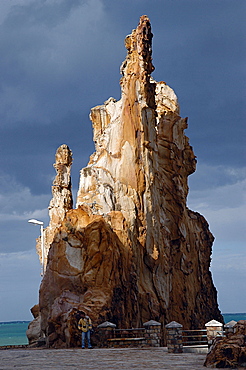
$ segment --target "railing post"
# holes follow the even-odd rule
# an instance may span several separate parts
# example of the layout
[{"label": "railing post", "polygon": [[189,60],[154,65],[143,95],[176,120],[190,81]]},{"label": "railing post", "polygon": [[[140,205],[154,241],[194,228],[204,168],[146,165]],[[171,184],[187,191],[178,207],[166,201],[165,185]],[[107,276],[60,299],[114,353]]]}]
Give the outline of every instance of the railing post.
[{"label": "railing post", "polygon": [[231,321],[224,325],[225,335],[227,336],[231,333],[235,333],[235,328],[236,330],[235,325],[238,323],[234,320]]},{"label": "railing post", "polygon": [[219,336],[223,336],[223,324],[215,320],[212,320],[205,324],[205,325],[207,332],[208,348],[210,348],[212,344],[214,339]]},{"label": "railing post", "polygon": [[174,321],[171,322],[165,326],[167,330],[167,342],[168,352],[171,353],[181,353],[183,352],[182,335],[182,330],[183,326],[180,324]]},{"label": "railing post", "polygon": [[160,347],[161,335],[161,323],[158,322],[153,320],[151,320],[143,324],[143,326],[145,330],[145,335],[146,345],[148,345],[154,347]]},{"label": "railing post", "polygon": [[108,347],[108,339],[111,339],[112,337],[112,333],[116,326],[116,325],[110,322],[107,321],[97,326],[98,332],[99,330],[100,340],[100,346],[103,347]]}]

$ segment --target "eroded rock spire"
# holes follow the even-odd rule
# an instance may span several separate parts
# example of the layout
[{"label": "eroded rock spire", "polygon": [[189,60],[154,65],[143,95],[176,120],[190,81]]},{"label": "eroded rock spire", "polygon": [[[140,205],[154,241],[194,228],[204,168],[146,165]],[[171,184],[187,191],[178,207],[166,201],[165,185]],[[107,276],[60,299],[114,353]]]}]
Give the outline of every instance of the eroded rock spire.
[{"label": "eroded rock spire", "polygon": [[[60,226],[65,217],[67,211],[73,208],[73,204],[71,182],[71,173],[72,157],[72,153],[69,147],[65,144],[62,144],[56,151],[54,167],[56,171],[56,176],[53,182],[52,191],[53,196],[50,202],[49,207],[49,212],[50,222],[48,227],[44,231],[44,269],[46,269],[48,252],[55,235],[55,230]],[[38,238],[37,245],[37,252],[41,261],[41,242]]]},{"label": "eroded rock spire", "polygon": [[152,34],[148,17],[142,15],[138,26],[126,39],[127,57],[121,68],[122,75],[121,82],[122,96],[119,102],[112,98],[90,110],[94,133],[95,151],[86,167],[81,170],[76,209],[71,208],[68,171],[71,161],[57,162],[58,173],[53,188],[53,199],[50,205],[50,213],[53,237],[49,242],[50,248],[47,268],[40,290],[40,306],[42,330],[48,338],[49,345],[56,347],[77,345],[75,322],[75,312],[79,309],[89,314],[95,324],[110,320],[122,328],[142,326],[144,322],[154,319],[165,324],[173,320],[182,324],[186,329],[198,328],[211,319],[223,320],[218,308],[216,292],[209,269],[213,237],[203,216],[187,208],[188,176],[195,171],[197,161],[184,131],[187,127],[187,118],[180,117],[178,101],[174,91],[163,82],[157,82],[152,79]]}]

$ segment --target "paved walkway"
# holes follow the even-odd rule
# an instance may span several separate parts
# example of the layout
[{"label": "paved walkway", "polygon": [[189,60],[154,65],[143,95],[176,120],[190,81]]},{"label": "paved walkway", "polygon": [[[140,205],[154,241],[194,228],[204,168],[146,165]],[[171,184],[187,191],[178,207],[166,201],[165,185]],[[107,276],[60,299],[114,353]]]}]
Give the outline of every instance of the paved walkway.
[{"label": "paved walkway", "polygon": [[146,348],[138,349],[134,348],[112,349],[94,349],[90,350],[86,349],[39,349],[6,349],[0,350],[0,370],[11,370],[16,369],[37,370],[56,369],[63,370],[72,369],[95,370],[153,370],[173,369],[180,370],[195,370],[206,369],[203,365],[206,355],[194,353],[172,354],[167,353],[167,348]]}]

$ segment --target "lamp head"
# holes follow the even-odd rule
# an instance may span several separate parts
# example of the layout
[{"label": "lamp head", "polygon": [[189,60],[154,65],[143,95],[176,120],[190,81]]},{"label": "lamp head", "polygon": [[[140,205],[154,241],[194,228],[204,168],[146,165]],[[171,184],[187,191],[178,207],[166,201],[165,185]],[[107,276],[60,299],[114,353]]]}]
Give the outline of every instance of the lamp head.
[{"label": "lamp head", "polygon": [[44,223],[41,221],[35,219],[31,219],[27,221],[30,223],[31,223],[39,225],[43,225]]}]

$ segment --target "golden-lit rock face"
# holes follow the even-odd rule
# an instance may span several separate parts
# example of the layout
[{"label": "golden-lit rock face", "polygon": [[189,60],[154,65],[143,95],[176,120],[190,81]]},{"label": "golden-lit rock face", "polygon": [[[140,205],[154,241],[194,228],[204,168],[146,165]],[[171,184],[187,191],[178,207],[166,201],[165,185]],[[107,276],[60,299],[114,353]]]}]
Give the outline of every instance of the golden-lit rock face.
[{"label": "golden-lit rock face", "polygon": [[209,270],[213,237],[203,216],[188,209],[186,203],[188,191],[187,178],[196,168],[195,156],[184,131],[187,127],[187,118],[179,117],[179,105],[174,91],[163,82],[156,82],[150,77],[153,70],[151,45],[152,37],[150,22],[146,16],[141,16],[139,26],[126,38],[125,43],[128,54],[121,67],[122,100],[108,99],[103,105],[94,107],[91,111],[96,151],[91,157],[88,166],[81,171],[76,209],[66,208],[62,217],[56,215],[56,208],[50,207],[52,224],[58,216],[59,222],[48,248],[49,252],[47,270],[40,288],[41,327],[49,338],[49,345],[57,347],[78,345],[74,315],[77,309],[83,310],[90,315],[95,325],[109,320],[119,327],[141,327],[143,322],[153,319],[165,324],[174,320],[189,328],[199,328],[212,319],[223,320],[218,309],[216,293]]}]

